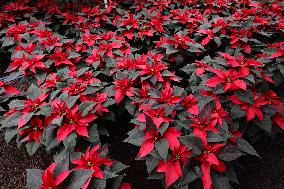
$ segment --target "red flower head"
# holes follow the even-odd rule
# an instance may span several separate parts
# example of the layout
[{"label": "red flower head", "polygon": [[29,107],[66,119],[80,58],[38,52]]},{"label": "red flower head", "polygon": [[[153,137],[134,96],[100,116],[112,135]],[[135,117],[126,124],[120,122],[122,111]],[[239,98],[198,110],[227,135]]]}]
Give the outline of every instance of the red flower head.
[{"label": "red flower head", "polygon": [[226,59],[226,62],[227,64],[232,66],[233,67],[239,67],[241,72],[245,75],[248,75],[250,73],[249,68],[250,67],[259,67],[263,66],[263,63],[260,62],[253,59],[247,59],[242,55],[237,56],[239,57],[234,57],[226,53],[218,53]]},{"label": "red flower head", "polygon": [[174,34],[174,38],[173,40],[169,40],[169,44],[173,44],[175,48],[181,47],[181,48],[186,49],[190,46],[187,43],[189,42],[194,43],[194,40],[190,39],[191,38],[186,35],[182,35]]},{"label": "red flower head", "polygon": [[45,64],[42,62],[42,58],[43,59],[45,55],[36,55],[32,58],[29,58],[25,61],[22,63],[21,68],[24,74],[26,74],[26,70],[28,70],[34,73],[36,73],[36,69],[41,69],[41,70],[46,68]]},{"label": "red flower head", "polygon": [[41,41],[40,40],[40,44],[42,44],[45,48],[50,47],[60,47],[64,44],[60,43],[60,42],[58,37],[49,37],[45,39]]},{"label": "red flower head", "polygon": [[103,52],[103,54],[112,58],[114,58],[113,49],[119,49],[122,45],[117,42],[112,42],[108,43],[100,42],[99,45],[100,52]]},{"label": "red flower head", "polygon": [[103,104],[107,99],[108,93],[96,93],[95,97],[91,96],[84,95],[80,96],[80,100],[83,102],[93,102],[96,103],[89,108],[90,112],[91,111],[94,109],[95,109],[97,114],[102,116],[103,112],[109,112],[109,111],[105,106],[104,108]]},{"label": "red flower head", "polygon": [[203,136],[207,137],[207,131],[211,131],[217,133],[219,132],[217,128],[215,128],[216,126],[217,120],[215,119],[200,118],[190,117],[190,118],[193,122],[188,125],[191,126],[194,128],[193,133],[194,133],[198,132],[203,134]]},{"label": "red flower head", "polygon": [[165,82],[163,86],[163,90],[161,92],[161,96],[158,98],[155,99],[160,103],[171,105],[175,104],[181,101],[181,98],[177,96],[173,96],[173,87],[172,89],[169,82]]},{"label": "red flower head", "polygon": [[166,187],[168,187],[173,184],[176,180],[182,176],[182,165],[186,162],[188,157],[191,153],[190,151],[186,150],[186,146],[184,145],[180,145],[177,147],[172,151],[170,159],[166,161],[162,160],[159,163],[157,168],[157,172],[163,172],[165,173],[165,177]]},{"label": "red flower head", "polygon": [[120,58],[122,57],[116,58],[120,61],[116,62],[116,66],[121,69],[126,70],[131,70],[135,68],[136,66],[136,65],[135,61],[130,58],[127,56],[124,58]]},{"label": "red flower head", "polygon": [[152,65],[146,63],[143,65],[137,65],[138,68],[142,69],[141,73],[140,71],[140,76],[146,75],[149,76],[154,76],[157,80],[158,81],[164,81],[161,73],[159,73],[163,70],[167,69],[167,65],[166,65],[162,63],[155,62],[151,64]]},{"label": "red flower head", "polygon": [[278,107],[282,106],[283,104],[283,103],[280,98],[276,93],[271,90],[269,90],[263,94],[262,97],[264,100],[265,102],[266,100],[267,104],[270,104],[277,108]]},{"label": "red flower head", "polygon": [[138,22],[134,17],[134,15],[129,13],[127,18],[123,20],[121,24],[119,25],[122,26],[127,26],[125,27],[129,28],[127,27],[132,28],[138,29],[139,27]]},{"label": "red flower head", "polygon": [[97,118],[97,116],[93,114],[88,114],[85,116],[81,116],[81,112],[78,111],[78,105],[76,105],[71,108],[72,109],[67,109],[64,118],[62,126],[58,129],[57,133],[57,137],[58,141],[61,141],[65,139],[69,134],[75,130],[78,135],[86,137],[89,137],[87,127],[88,127],[90,122]]},{"label": "red flower head", "polygon": [[197,160],[201,162],[202,179],[203,183],[204,189],[211,189],[212,187],[212,179],[210,173],[211,166],[216,171],[221,173],[226,171],[226,167],[225,163],[217,158],[217,154],[221,153],[220,152],[220,149],[226,144],[209,144],[205,143],[204,146],[202,153],[197,157],[196,158]]},{"label": "red flower head", "polygon": [[199,109],[197,99],[191,94],[189,95],[184,97],[184,101],[183,101],[182,105],[186,107],[188,112],[194,115],[198,115],[199,113]]},{"label": "red flower head", "polygon": [[223,119],[227,117],[228,117],[228,112],[226,112],[220,104],[220,107],[218,103],[216,103],[216,108],[211,111],[211,118],[216,119],[217,121],[220,125],[221,127],[223,123]]},{"label": "red flower head", "polygon": [[32,33],[36,34],[39,38],[50,38],[53,34],[55,32],[51,31],[42,29],[43,30],[37,30],[37,29],[31,32]]},{"label": "red flower head", "polygon": [[40,143],[40,138],[42,134],[45,127],[47,126],[46,121],[43,121],[39,116],[35,116],[37,117],[32,118],[30,122],[30,127],[27,128],[19,131],[20,135],[25,136],[27,136],[28,141],[31,142],[34,140],[39,143]]},{"label": "red flower head", "polygon": [[22,41],[20,40],[22,39],[20,35],[21,34],[22,34],[26,32],[27,32],[28,28],[24,24],[20,23],[19,23],[16,25],[10,26],[7,30],[6,36],[9,37],[9,36],[13,36],[14,40]]},{"label": "red flower head", "polygon": [[99,79],[95,78],[92,71],[88,71],[84,73],[80,76],[80,77],[76,79],[77,83],[82,83],[82,85],[85,85],[95,83],[93,82],[101,83],[101,81]]},{"label": "red flower head", "polygon": [[90,146],[86,151],[85,154],[82,155],[80,159],[72,160],[72,163],[76,165],[75,169],[84,169],[93,170],[94,172],[89,178],[87,182],[82,186],[82,189],[86,189],[88,186],[92,178],[94,177],[102,179],[104,178],[102,166],[111,166],[114,162],[114,161],[105,157],[101,154],[101,150],[99,144],[91,149],[90,150]]},{"label": "red flower head", "polygon": [[49,58],[55,62],[55,66],[58,67],[62,65],[64,65],[71,66],[71,67],[75,65],[68,59],[69,54],[66,52],[62,52],[61,49],[57,48],[56,48],[54,53],[49,56]]},{"label": "red flower head", "polygon": [[119,188],[120,189],[131,189],[131,184],[129,183],[122,183]]},{"label": "red flower head", "polygon": [[66,113],[66,111],[68,108],[65,102],[64,102],[59,99],[56,99],[50,102],[50,103],[53,109],[53,111],[49,117],[48,118],[51,122],[54,119],[56,119],[60,117]]},{"label": "red flower head", "polygon": [[87,45],[91,47],[92,46],[97,42],[95,41],[99,38],[98,37],[95,33],[94,35],[90,34],[84,34],[82,37],[83,42],[87,44]]},{"label": "red flower head", "polygon": [[23,113],[21,117],[18,122],[18,128],[20,128],[26,124],[27,122],[27,120],[25,120],[25,116],[30,112],[33,112],[38,110],[39,108],[40,107],[46,104],[46,102],[42,102],[48,97],[49,94],[48,93],[44,93],[40,95],[36,100],[28,99],[24,102],[25,107],[21,112]]},{"label": "red flower head", "polygon": [[103,60],[102,56],[100,55],[100,51],[97,49],[93,49],[92,52],[92,54],[85,60],[88,65],[91,65],[92,63],[96,63],[98,62],[100,67],[102,66]]},{"label": "red flower head", "polygon": [[129,96],[134,96],[133,92],[132,92],[134,88],[132,86],[132,81],[127,78],[120,80],[115,80],[117,81],[113,82],[115,85],[115,95],[114,93],[115,100],[117,104],[121,102],[123,100],[124,96],[124,95]]},{"label": "red flower head", "polygon": [[256,92],[253,93],[254,99],[254,103],[251,104],[246,102],[241,101],[236,95],[233,95],[228,98],[234,103],[240,105],[241,109],[245,110],[246,112],[246,116],[248,122],[256,116],[258,117],[260,121],[263,121],[264,117],[262,112],[260,108],[268,103],[267,101],[262,98],[259,97]]},{"label": "red flower head", "polygon": [[53,173],[56,166],[58,166],[54,163],[53,163],[43,172],[42,177],[42,186],[41,184],[40,189],[58,189],[60,184],[66,179],[71,172],[70,170],[64,171],[60,173],[55,177],[54,173]]},{"label": "red flower head", "polygon": [[53,74],[49,74],[51,75],[45,80],[43,86],[42,84],[42,89],[45,89],[52,88],[56,87],[56,83],[59,82],[60,82],[60,78],[59,77],[56,73],[51,73]]},{"label": "red flower head", "polygon": [[244,73],[238,72],[234,70],[227,70],[229,71],[214,69],[209,70],[213,72],[217,75],[208,79],[205,85],[209,86],[210,87],[216,87],[217,85],[222,83],[224,86],[224,91],[230,90],[234,90],[241,89],[246,90],[247,88],[247,87],[246,83],[242,80],[240,78],[247,76],[248,73]]},{"label": "red flower head", "polygon": [[81,83],[71,83],[70,85],[64,88],[63,87],[63,91],[68,91],[68,96],[70,96],[82,93],[84,90],[85,92],[86,86]]},{"label": "red flower head", "polygon": [[29,42],[29,44],[25,46],[19,45],[15,48],[15,51],[19,51],[22,50],[29,54],[31,54],[34,50],[37,45],[37,44],[31,42],[30,44]]},{"label": "red flower head", "polygon": [[[165,108],[161,107],[160,107],[156,109],[153,109],[145,110],[145,114],[151,118],[153,122],[156,126],[157,128],[163,123],[164,123],[168,122],[172,120],[170,117],[165,116]],[[138,120],[141,122],[146,122],[145,116],[144,114],[140,114],[139,116],[138,114]]]},{"label": "red flower head", "polygon": [[172,150],[176,149],[175,148],[180,146],[180,144],[178,140],[178,138],[182,133],[178,130],[172,127],[170,127],[162,134],[164,135],[160,135],[158,131],[156,130],[149,131],[145,130],[145,134],[144,141],[141,147],[137,157],[140,158],[145,156],[151,153],[154,148],[156,142],[160,140],[165,138],[168,142],[169,144],[169,148]]}]

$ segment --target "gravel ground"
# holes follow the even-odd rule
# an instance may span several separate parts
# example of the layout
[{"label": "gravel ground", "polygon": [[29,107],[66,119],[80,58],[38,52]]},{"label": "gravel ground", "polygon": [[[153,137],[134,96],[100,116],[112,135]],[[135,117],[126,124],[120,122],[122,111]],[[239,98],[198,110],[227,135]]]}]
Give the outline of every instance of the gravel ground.
[{"label": "gravel ground", "polygon": [[3,138],[0,134],[0,189],[22,189],[26,188],[26,169],[31,169],[35,168],[42,169],[46,169],[52,160],[52,156],[47,154],[44,150],[39,150],[34,156],[30,157],[27,153],[24,148],[18,149],[14,141],[13,143],[7,145]]}]

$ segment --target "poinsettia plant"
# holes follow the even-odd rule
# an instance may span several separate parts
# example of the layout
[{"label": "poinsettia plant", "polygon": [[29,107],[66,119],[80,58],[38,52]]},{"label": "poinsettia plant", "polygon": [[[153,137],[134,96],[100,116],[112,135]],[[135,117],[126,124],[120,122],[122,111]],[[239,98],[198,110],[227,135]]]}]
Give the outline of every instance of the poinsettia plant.
[{"label": "poinsettia plant", "polygon": [[134,127],[122,141],[138,146],[137,160],[145,160],[149,179],[160,179],[164,188],[176,188],[183,189],[197,186],[195,180],[199,179],[201,184],[205,189],[218,188],[230,188],[232,184],[237,183],[232,163],[241,156],[247,154],[259,156],[247,140],[252,141],[263,133],[271,136],[284,129],[284,114],[283,91],[284,73],[283,2],[279,0],[260,1],[244,0],[208,0],[204,1],[192,0],[164,0],[160,1],[146,0],[109,0],[104,3],[98,0],[71,2],[48,0],[35,1],[27,0],[15,0],[0,3],[0,38],[1,50],[10,60],[3,78],[0,80],[1,126],[7,142],[15,138],[19,146],[24,145],[31,156],[41,147],[50,153],[59,154],[46,170],[28,170],[28,188],[114,188],[129,189],[133,183],[124,182],[123,174],[117,175],[128,166],[106,156],[103,138],[109,128],[104,124],[106,120],[115,120],[124,110],[132,116],[129,124]]}]

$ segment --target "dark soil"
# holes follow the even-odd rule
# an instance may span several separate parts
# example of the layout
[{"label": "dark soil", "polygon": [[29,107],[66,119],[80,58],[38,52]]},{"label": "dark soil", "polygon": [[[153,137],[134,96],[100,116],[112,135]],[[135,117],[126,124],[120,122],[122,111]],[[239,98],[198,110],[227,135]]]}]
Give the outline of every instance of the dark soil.
[{"label": "dark soil", "polygon": [[34,156],[30,157],[24,148],[19,149],[14,141],[11,144],[7,145],[4,140],[2,135],[0,135],[0,189],[22,189],[26,188],[26,169],[43,169],[47,167],[52,160],[52,155],[48,155],[44,150],[39,150]]},{"label": "dark soil", "polygon": [[253,145],[256,151],[257,151],[261,158],[250,156],[249,157],[245,156],[239,159],[239,163],[240,161],[240,166],[236,166],[235,169],[240,185],[239,189],[284,189],[284,132],[278,134],[275,138],[272,139],[264,138],[264,140],[260,141]]}]

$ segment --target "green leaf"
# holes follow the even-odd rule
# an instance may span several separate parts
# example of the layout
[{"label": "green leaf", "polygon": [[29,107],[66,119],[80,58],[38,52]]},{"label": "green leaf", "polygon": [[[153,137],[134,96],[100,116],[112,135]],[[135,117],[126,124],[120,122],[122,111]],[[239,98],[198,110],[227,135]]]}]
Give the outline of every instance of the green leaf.
[{"label": "green leaf", "polygon": [[52,120],[52,124],[61,126],[63,120],[63,116],[60,117]]},{"label": "green leaf", "polygon": [[245,152],[252,155],[256,156],[260,157],[259,156],[252,146],[245,140],[240,138],[238,138],[237,141],[237,148],[244,152]]},{"label": "green leaf", "polygon": [[77,71],[77,75],[78,77],[82,75],[87,71],[89,70],[89,67],[84,67],[78,70]]},{"label": "green leaf", "polygon": [[106,186],[107,182],[107,180],[103,179],[97,179],[93,178],[90,183],[88,187],[88,188],[95,189],[104,189],[108,186]]},{"label": "green leaf", "polygon": [[146,159],[146,163],[147,171],[148,173],[152,172],[159,163],[160,160],[152,156],[148,156]]},{"label": "green leaf", "polygon": [[218,142],[226,141],[223,137],[213,132],[210,131],[206,134],[208,134],[207,137],[207,141],[210,142],[215,142],[213,143]]},{"label": "green leaf", "polygon": [[238,119],[245,116],[245,112],[240,108],[241,107],[237,105],[233,105],[232,109],[231,107],[231,113],[230,111],[231,115],[231,118],[234,119]]},{"label": "green leaf", "polygon": [[9,128],[5,130],[5,139],[6,143],[8,143],[18,134],[18,130],[16,129],[11,129]]},{"label": "green leaf", "polygon": [[26,180],[27,184],[27,188],[30,189],[39,189],[42,183],[42,176],[43,170],[35,169],[29,169],[25,170],[27,171],[27,178]]},{"label": "green leaf", "polygon": [[66,152],[73,152],[75,148],[76,144],[77,134],[74,132],[72,132],[63,142],[65,149]]},{"label": "green leaf", "polygon": [[130,166],[125,165],[122,163],[118,161],[116,161],[110,168],[116,173],[118,173],[129,167]]},{"label": "green leaf", "polygon": [[2,123],[2,124],[1,128],[5,128],[17,126],[18,124],[18,122],[21,116],[21,113],[20,112],[16,112],[6,118]]},{"label": "green leaf", "polygon": [[107,179],[117,177],[118,175],[113,172],[106,170],[103,172],[105,178]]},{"label": "green leaf", "polygon": [[252,93],[253,92],[249,90],[245,92],[242,91],[238,91],[235,93],[238,98],[242,101],[250,104],[254,104],[254,98]]},{"label": "green leaf", "polygon": [[124,140],[124,142],[126,142],[137,146],[141,146],[144,141],[144,139],[145,133],[142,131],[136,128],[128,132],[129,137]]},{"label": "green leaf", "polygon": [[78,111],[82,112],[89,107],[96,104],[94,103],[96,102],[87,101],[85,102],[83,102],[79,105],[78,110]]},{"label": "green leaf", "polygon": [[50,94],[50,100],[52,100],[62,91],[60,90],[54,90],[56,91],[52,91]]},{"label": "green leaf", "polygon": [[261,121],[258,119],[253,119],[253,121],[257,126],[270,134],[272,130],[272,124],[270,116],[271,117],[269,114],[265,114],[264,119],[265,120]]},{"label": "green leaf", "polygon": [[227,146],[225,146],[222,150],[220,154],[218,154],[218,158],[225,161],[231,161],[235,160],[244,154],[237,149],[236,148],[235,146],[229,145]]},{"label": "green leaf", "polygon": [[214,171],[212,171],[212,178],[214,189],[228,189],[232,188],[230,186],[228,177],[224,174],[218,173]]},{"label": "green leaf", "polygon": [[199,110],[201,112],[207,104],[211,102],[213,99],[212,97],[208,96],[202,96],[197,98],[198,102]]},{"label": "green leaf", "polygon": [[5,39],[2,44],[2,47],[5,47],[10,46],[14,44],[14,39],[11,37],[5,37]]},{"label": "green leaf", "polygon": [[169,148],[169,144],[167,140],[168,139],[160,139],[162,140],[158,140],[155,144],[155,146],[160,156],[165,160],[167,159],[168,152]]},{"label": "green leaf", "polygon": [[24,108],[24,101],[23,100],[19,100],[15,99],[16,100],[12,100],[9,104],[9,108],[11,109],[18,108]]},{"label": "green leaf", "polygon": [[87,140],[95,144],[96,144],[100,143],[99,132],[98,134],[97,124],[93,123],[88,127],[89,138],[87,138]]},{"label": "green leaf", "polygon": [[193,153],[196,154],[200,154],[204,144],[203,145],[203,141],[198,137],[192,134],[193,135],[187,135],[179,138],[182,143],[186,145],[190,148],[191,148]]},{"label": "green leaf", "polygon": [[41,89],[35,85],[33,84],[32,83],[27,92],[27,97],[32,99],[35,100],[36,100],[38,96],[40,96],[42,93]]},{"label": "green leaf", "polygon": [[136,104],[131,104],[131,101],[129,100],[127,100],[125,104],[125,108],[130,114],[130,115],[134,116],[136,108]]},{"label": "green leaf", "polygon": [[179,49],[175,49],[173,45],[165,44],[163,44],[162,47],[166,48],[166,54],[168,55],[173,54],[179,51],[177,50]]},{"label": "green leaf", "polygon": [[81,56],[81,55],[77,53],[72,51],[72,52],[69,53],[68,59],[76,58]]},{"label": "green leaf", "polygon": [[221,45],[221,41],[219,37],[214,37],[214,39],[215,43],[219,46],[218,47]]},{"label": "green leaf", "polygon": [[68,101],[66,101],[68,108],[72,108],[76,102],[79,98],[79,96],[71,96],[66,100]]},{"label": "green leaf", "polygon": [[72,172],[69,176],[69,183],[68,181],[64,187],[64,189],[80,189],[88,179],[91,175],[94,172],[91,170],[79,169],[81,170],[76,170],[72,171]]},{"label": "green leaf", "polygon": [[186,163],[183,169],[184,170],[183,173],[183,178],[182,176],[181,181],[179,185],[179,186],[182,185],[186,185],[201,177],[202,174],[200,169],[199,166],[195,166],[194,168],[190,167],[189,166],[188,162],[187,165]]},{"label": "green leaf", "polygon": [[37,141],[31,141],[33,142],[29,142],[26,144],[26,148],[27,150],[29,155],[31,156],[35,154],[35,153],[39,148],[41,144],[36,142]]},{"label": "green leaf", "polygon": [[62,154],[56,155],[54,157],[54,161],[56,164],[55,171],[54,169],[54,174],[57,175],[60,173],[69,169],[69,163],[70,161],[69,154],[65,155],[64,153],[60,153]]},{"label": "green leaf", "polygon": [[49,127],[45,129],[44,133],[43,137],[44,135],[44,143],[43,143],[45,146],[47,151],[49,151],[59,145],[59,143],[56,137],[56,130],[57,130],[55,126],[49,126]]}]

